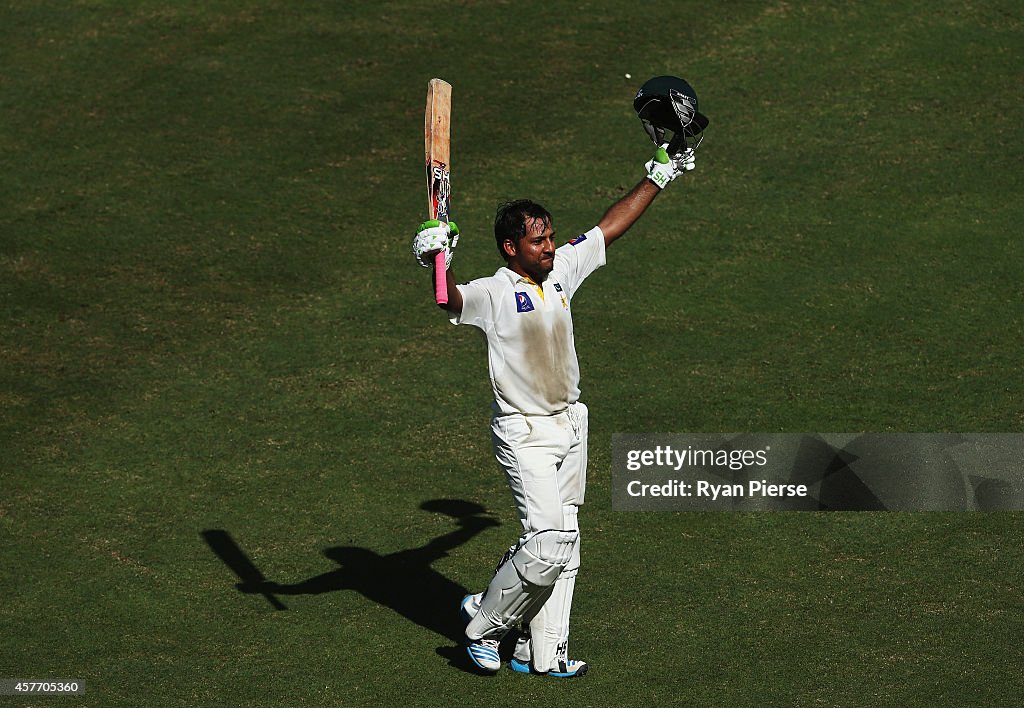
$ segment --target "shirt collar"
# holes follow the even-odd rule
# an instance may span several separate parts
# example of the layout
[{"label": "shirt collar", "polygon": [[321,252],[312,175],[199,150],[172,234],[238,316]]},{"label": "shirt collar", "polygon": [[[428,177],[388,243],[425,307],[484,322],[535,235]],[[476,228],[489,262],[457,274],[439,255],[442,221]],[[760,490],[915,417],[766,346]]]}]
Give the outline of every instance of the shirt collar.
[{"label": "shirt collar", "polygon": [[536,287],[543,288],[544,284],[535,282],[531,279],[525,276],[519,274],[506,267],[500,267],[495,275],[504,277],[514,286],[521,283]]}]

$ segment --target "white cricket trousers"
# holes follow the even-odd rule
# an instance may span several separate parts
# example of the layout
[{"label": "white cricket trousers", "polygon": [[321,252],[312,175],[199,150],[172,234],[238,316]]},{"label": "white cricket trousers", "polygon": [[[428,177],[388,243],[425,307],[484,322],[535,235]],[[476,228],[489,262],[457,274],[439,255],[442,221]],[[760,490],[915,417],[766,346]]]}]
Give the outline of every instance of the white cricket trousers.
[{"label": "white cricket trousers", "polygon": [[501,415],[492,418],[492,440],[496,458],[504,471],[516,504],[523,529],[521,540],[538,531],[549,529],[577,529],[576,507],[584,503],[587,467],[588,410],[581,401],[570,405],[566,411],[550,416]]},{"label": "white cricket trousers", "polygon": [[[518,543],[523,544],[534,533],[548,529],[579,530],[577,512],[585,497],[587,464],[588,410],[584,404],[577,402],[561,413],[549,416],[531,416],[515,415],[497,416],[492,419],[492,439],[497,460],[504,471],[516,505],[523,529]],[[577,539],[572,556],[541,605],[534,607],[523,619],[530,631],[516,643],[515,658],[532,664],[534,669],[542,672],[565,667],[568,661],[568,644],[574,587],[581,560],[581,543]]]}]

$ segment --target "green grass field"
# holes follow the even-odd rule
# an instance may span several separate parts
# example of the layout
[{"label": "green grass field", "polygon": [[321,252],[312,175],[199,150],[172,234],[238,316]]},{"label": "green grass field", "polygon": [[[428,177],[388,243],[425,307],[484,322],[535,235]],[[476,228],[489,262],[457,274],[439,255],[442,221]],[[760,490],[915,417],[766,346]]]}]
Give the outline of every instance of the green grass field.
[{"label": "green grass field", "polygon": [[[682,2],[649,8],[633,2],[205,2],[11,0],[0,5],[0,393],[2,588],[0,678],[82,678],[88,705],[1008,705],[1020,703],[1024,515],[891,513],[615,514],[609,502],[613,432],[820,431],[1024,432],[1020,359],[1024,347],[1021,65],[1024,55],[1021,8],[1013,2]],[[499,201],[527,195],[549,206],[564,239],[590,227],[639,178],[652,147],[630,107],[640,82],[663,72],[687,77],[712,121],[695,170],[666,191],[573,301],[585,399],[591,410],[591,483],[582,520],[584,561],[574,611],[573,652],[593,669],[575,682],[470,673],[457,645],[456,600],[481,586],[519,526],[487,436],[489,390],[482,339],[444,322],[408,244],[425,211],[421,128],[427,79],[438,75],[453,83],[453,206],[464,235],[455,260],[461,279],[491,274],[498,265],[490,224]],[[239,592],[237,578],[201,534],[225,530],[267,579],[285,586],[279,611],[262,595]],[[0,701],[50,706],[49,698],[12,698]]]}]

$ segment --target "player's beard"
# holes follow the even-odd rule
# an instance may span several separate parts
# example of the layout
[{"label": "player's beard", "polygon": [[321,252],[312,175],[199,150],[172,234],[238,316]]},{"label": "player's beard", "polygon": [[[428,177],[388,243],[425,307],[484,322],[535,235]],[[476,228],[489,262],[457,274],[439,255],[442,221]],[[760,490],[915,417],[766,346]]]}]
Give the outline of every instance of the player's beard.
[{"label": "player's beard", "polygon": [[554,266],[554,258],[553,256],[549,259],[541,258],[536,265],[529,273],[532,280],[539,284],[543,283],[552,271]]}]

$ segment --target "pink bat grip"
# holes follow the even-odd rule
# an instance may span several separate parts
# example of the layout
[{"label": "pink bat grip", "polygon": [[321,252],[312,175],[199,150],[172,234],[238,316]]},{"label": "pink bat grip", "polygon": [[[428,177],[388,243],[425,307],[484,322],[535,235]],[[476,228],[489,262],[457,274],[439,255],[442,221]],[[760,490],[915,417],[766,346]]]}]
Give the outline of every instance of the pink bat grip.
[{"label": "pink bat grip", "polygon": [[444,251],[439,251],[435,257],[435,297],[436,303],[440,305],[448,303],[446,260]]}]

